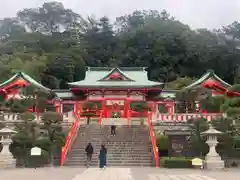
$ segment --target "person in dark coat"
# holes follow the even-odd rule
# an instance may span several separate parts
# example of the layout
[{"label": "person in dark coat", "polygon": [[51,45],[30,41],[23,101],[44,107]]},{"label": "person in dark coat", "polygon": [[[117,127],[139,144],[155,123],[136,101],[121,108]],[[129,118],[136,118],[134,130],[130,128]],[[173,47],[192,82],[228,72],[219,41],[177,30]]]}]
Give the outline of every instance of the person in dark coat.
[{"label": "person in dark coat", "polygon": [[115,125],[111,125],[111,136],[115,136],[116,134],[116,126]]},{"label": "person in dark coat", "polygon": [[93,151],[94,153],[93,147],[91,143],[88,143],[88,144],[85,149],[87,156],[87,165],[89,168],[92,159]]},{"label": "person in dark coat", "polygon": [[107,165],[107,148],[106,150],[105,145],[102,144],[101,147],[99,157],[100,162],[99,167],[101,168],[105,168]]}]

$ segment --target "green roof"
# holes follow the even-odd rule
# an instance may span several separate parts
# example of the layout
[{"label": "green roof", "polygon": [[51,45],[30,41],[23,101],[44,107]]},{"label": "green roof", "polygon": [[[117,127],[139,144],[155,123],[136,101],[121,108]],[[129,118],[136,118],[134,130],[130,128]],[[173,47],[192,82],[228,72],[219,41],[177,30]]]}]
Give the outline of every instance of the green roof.
[{"label": "green roof", "polygon": [[46,88],[46,87],[39,83],[35,80],[26,74],[22,72],[19,72],[17,73],[11,77],[11,78],[0,84],[0,88],[2,88],[7,85],[21,78],[23,79],[34,86],[43,90],[47,91],[51,91],[50,89]]},{"label": "green roof", "polygon": [[[150,81],[148,80],[147,71],[145,71],[145,68],[127,67],[114,68],[106,67],[90,67],[86,72],[86,76],[84,80],[81,81],[68,83],[71,86],[75,87],[96,88],[148,88],[162,88],[163,84],[164,83]],[[125,77],[126,77],[127,80],[103,80],[107,77],[112,73],[117,71],[118,72]]]},{"label": "green roof", "polygon": [[200,85],[208,80],[212,79],[213,80],[217,81],[218,82],[223,86],[227,88],[231,87],[231,85],[226,82],[216,75],[213,70],[208,70],[205,74],[196,81],[184,88],[184,89],[188,89],[196,87]]}]

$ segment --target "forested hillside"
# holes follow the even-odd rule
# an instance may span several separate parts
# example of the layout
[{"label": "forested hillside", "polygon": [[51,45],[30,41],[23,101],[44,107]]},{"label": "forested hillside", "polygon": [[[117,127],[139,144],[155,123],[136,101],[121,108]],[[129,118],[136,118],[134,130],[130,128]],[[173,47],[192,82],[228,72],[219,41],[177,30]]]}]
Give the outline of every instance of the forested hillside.
[{"label": "forested hillside", "polygon": [[15,18],[7,18],[0,20],[0,81],[4,81],[17,71],[23,71],[50,88],[67,88],[67,82],[75,81],[83,79],[86,66],[147,66],[150,80],[168,82],[184,76],[193,77],[200,77],[207,69],[212,69],[222,78],[229,83],[233,83],[239,80],[240,51],[238,47],[240,35],[240,23],[235,22],[218,30],[210,31],[206,29],[193,30],[187,25],[180,22],[165,11],[160,12],[156,11],[138,11],[116,18],[115,22],[110,22],[108,17],[96,18],[89,17],[85,18],[69,9],[64,8],[63,4],[56,2],[44,3],[41,7],[35,7],[18,12]]}]

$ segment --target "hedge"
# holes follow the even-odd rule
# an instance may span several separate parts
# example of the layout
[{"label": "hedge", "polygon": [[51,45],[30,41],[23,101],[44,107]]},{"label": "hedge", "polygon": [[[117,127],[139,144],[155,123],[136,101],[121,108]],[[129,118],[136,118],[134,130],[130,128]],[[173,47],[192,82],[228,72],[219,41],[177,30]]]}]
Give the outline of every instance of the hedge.
[{"label": "hedge", "polygon": [[157,139],[156,140],[157,146],[159,150],[159,151],[164,150],[168,150],[169,142],[168,136],[162,135],[157,135]]},{"label": "hedge", "polygon": [[170,168],[193,168],[191,159],[183,157],[164,157],[160,159],[160,165],[161,167]]}]

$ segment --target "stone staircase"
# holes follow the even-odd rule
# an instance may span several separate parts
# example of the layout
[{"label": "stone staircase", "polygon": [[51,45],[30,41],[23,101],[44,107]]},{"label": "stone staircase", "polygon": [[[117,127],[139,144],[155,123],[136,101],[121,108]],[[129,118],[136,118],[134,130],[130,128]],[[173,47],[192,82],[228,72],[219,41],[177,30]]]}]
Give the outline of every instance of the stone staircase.
[{"label": "stone staircase", "polygon": [[99,125],[90,125],[88,126],[81,126],[79,130],[75,140],[72,145],[71,149],[68,153],[66,161],[64,165],[69,166],[85,166],[86,164],[86,154],[85,149],[89,141],[90,142],[93,144],[94,152],[92,159],[92,166],[97,166],[98,164],[98,155],[100,148],[102,140],[102,131]]},{"label": "stone staircase", "polygon": [[110,134],[110,126],[88,125],[90,126],[81,127],[79,132],[72,146],[71,150],[68,155],[65,165],[68,166],[86,166],[86,157],[85,148],[88,142],[92,142],[94,149],[94,153],[92,161],[92,166],[98,166],[98,156],[101,144],[104,143],[108,151],[107,162],[109,166],[152,166],[154,161],[153,159],[152,146],[149,137],[148,128],[141,126],[134,126],[130,127],[126,126],[117,126],[117,135],[113,137]]}]

